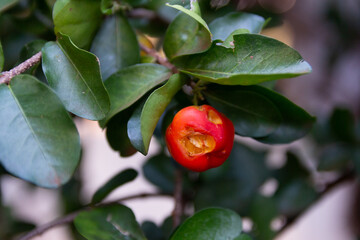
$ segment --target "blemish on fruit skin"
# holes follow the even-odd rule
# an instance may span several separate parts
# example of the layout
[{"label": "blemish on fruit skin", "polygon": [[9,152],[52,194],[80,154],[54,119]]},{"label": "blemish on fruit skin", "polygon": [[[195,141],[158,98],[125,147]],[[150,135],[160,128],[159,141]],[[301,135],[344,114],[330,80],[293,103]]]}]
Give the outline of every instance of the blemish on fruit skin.
[{"label": "blemish on fruit skin", "polygon": [[207,117],[209,121],[217,125],[220,124],[222,124],[223,123],[220,117],[215,111],[211,110],[209,110],[207,114]]}]

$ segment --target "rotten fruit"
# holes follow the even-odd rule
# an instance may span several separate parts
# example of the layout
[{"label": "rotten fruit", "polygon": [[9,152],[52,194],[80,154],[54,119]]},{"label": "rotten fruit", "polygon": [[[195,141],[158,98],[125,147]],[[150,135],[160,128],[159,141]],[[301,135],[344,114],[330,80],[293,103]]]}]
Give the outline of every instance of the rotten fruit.
[{"label": "rotten fruit", "polygon": [[208,105],[203,105],[201,106],[191,106],[184,108],[177,113],[166,131],[166,142],[170,153],[175,160],[183,166],[193,171],[202,172],[208,169],[217,167],[223,164],[230,154],[233,145],[234,137],[234,127],[231,121],[221,113],[220,113],[214,108]]}]

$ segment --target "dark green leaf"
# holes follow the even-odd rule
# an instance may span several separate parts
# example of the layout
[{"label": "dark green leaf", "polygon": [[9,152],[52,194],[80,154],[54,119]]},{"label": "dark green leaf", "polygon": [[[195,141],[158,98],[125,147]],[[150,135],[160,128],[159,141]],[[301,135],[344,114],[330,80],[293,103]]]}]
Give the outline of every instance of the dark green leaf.
[{"label": "dark green leaf", "polygon": [[175,168],[173,162],[173,160],[169,157],[163,154],[152,157],[143,165],[143,172],[146,179],[161,189],[161,191],[165,192],[166,193],[173,193],[174,189],[174,176]]},{"label": "dark green leaf", "polygon": [[276,193],[276,196],[279,213],[290,217],[295,216],[300,212],[308,207],[316,198],[317,194],[311,185],[303,179],[298,179],[291,182],[287,182],[286,186],[280,189],[280,191]]},{"label": "dark green leaf", "polygon": [[127,109],[117,114],[112,118],[110,120],[107,125],[106,131],[106,135],[108,142],[112,149],[113,149],[120,152],[120,156],[125,157],[130,156],[137,152],[137,150],[133,147],[127,134],[127,125],[128,121],[132,114],[133,110],[134,109]]},{"label": "dark green leaf", "polygon": [[305,136],[311,129],[316,119],[310,115],[304,110],[298,106],[293,103],[283,96],[273,91],[263,87],[257,86],[251,86],[251,88],[258,93],[261,94],[272,102],[277,107],[280,112],[282,116],[282,121],[280,125],[276,130],[276,131],[265,137],[255,139],[261,142],[271,144],[276,144],[289,143],[293,141],[297,140]]},{"label": "dark green leaf", "polygon": [[201,179],[204,183],[199,188],[196,195],[195,204],[196,209],[202,208],[215,205],[230,208],[242,214],[248,214],[249,205],[259,189],[270,175],[270,173],[265,163],[266,152],[255,151],[245,146],[235,142],[231,153],[229,157],[223,165],[217,168],[208,170],[200,175]]},{"label": "dark green leaf", "polygon": [[55,27],[55,34],[60,32],[69,36],[76,45],[81,48],[86,48],[90,47],[91,42],[101,21],[100,0],[57,0],[54,6],[53,11],[53,19]]},{"label": "dark green leaf", "polygon": [[264,18],[260,16],[253,14],[241,12],[231,12],[224,16],[216,19],[209,24],[210,31],[213,35],[213,40],[220,40],[224,41],[235,31],[239,29],[247,29],[251,33],[260,33],[261,30],[265,22]]},{"label": "dark green leaf", "polygon": [[206,23],[198,14],[194,12],[184,8],[178,5],[167,5],[182,11],[182,13],[178,14],[176,18],[172,21],[167,30],[164,41],[164,51],[168,58],[171,59],[183,55],[198,53],[203,52],[208,49],[211,45],[211,34]]},{"label": "dark green leaf", "polygon": [[319,158],[318,169],[320,171],[328,171],[341,170],[347,166],[349,162],[352,158],[352,149],[348,145],[337,143],[339,144],[330,145],[326,147],[322,150]]},{"label": "dark green leaf", "polygon": [[100,202],[106,197],[114,190],[119,187],[133,180],[137,177],[138,173],[135,170],[131,169],[127,169],[123,171],[122,171],[113,177],[105,184],[100,188],[97,190],[92,199],[91,203],[94,204]]},{"label": "dark green leaf", "polygon": [[181,89],[185,82],[184,77],[178,74],[173,74],[170,78],[166,84],[161,87],[157,89],[149,96],[144,104],[139,106],[134,112],[129,121],[127,126],[128,128],[128,135],[133,146],[144,155],[147,155],[148,150],[150,143],[151,138],[153,134],[158,121],[168,105],[171,101],[175,94]]},{"label": "dark green leaf", "polygon": [[355,120],[353,115],[352,112],[347,109],[341,108],[336,108],[332,114],[330,120],[330,124],[331,130],[336,139],[342,141],[346,142],[350,142],[355,141],[356,136],[355,135]]},{"label": "dark green leaf", "polygon": [[0,3],[0,13],[4,11],[5,11],[19,2],[19,0],[1,0]]},{"label": "dark green leaf", "polygon": [[81,117],[93,120],[99,120],[105,117],[110,108],[110,100],[101,78],[99,66],[96,56],[86,51],[76,47],[67,36],[59,34],[57,42],[48,42],[44,47],[42,51],[43,55],[43,70],[46,76],[50,86],[57,94],[63,102],[67,110]]},{"label": "dark green leaf", "polygon": [[76,228],[86,239],[91,240],[147,240],[143,234],[139,225],[136,221],[135,217],[132,211],[128,207],[121,205],[116,205],[114,206],[109,206],[101,208],[94,209],[89,211],[80,213],[75,219],[74,223]]},{"label": "dark green leaf", "polygon": [[100,60],[100,64],[103,80],[107,79],[111,75],[119,70],[123,68],[140,62],[140,52],[138,42],[134,31],[129,24],[127,20],[122,14],[120,14],[107,18],[104,22],[102,26],[94,39],[91,50]]},{"label": "dark green leaf", "polygon": [[235,239],[233,240],[252,240],[252,238],[248,235],[246,234],[242,234]]},{"label": "dark green leaf", "polygon": [[104,120],[100,121],[101,126],[104,127],[111,118],[116,114],[127,108],[141,98],[144,94],[157,85],[161,83],[170,77],[171,71],[165,67],[157,64],[136,64],[138,65],[131,66],[121,70],[111,76],[105,81],[105,85],[109,93],[111,105],[110,111]]},{"label": "dark green leaf", "polygon": [[250,208],[250,212],[249,216],[250,216],[254,223],[253,230],[256,236],[256,239],[263,240],[270,240],[274,239],[275,235],[270,225],[272,220],[278,215],[277,210],[276,201],[272,198],[265,197],[258,194],[252,201]]},{"label": "dark green leaf", "polygon": [[141,227],[146,236],[148,240],[165,240],[164,234],[163,233],[161,229],[154,223],[149,221],[146,221],[142,223]]},{"label": "dark green leaf", "polygon": [[0,72],[2,72],[4,65],[4,57],[3,50],[1,42],[0,43]]},{"label": "dark green leaf", "polygon": [[208,87],[204,93],[207,101],[218,110],[227,116],[233,123],[237,134],[250,137],[261,137],[266,136],[275,131],[281,123],[282,119],[281,114],[275,105],[267,98],[255,91],[258,87],[253,88],[243,87],[231,87],[214,85]]},{"label": "dark green leaf", "polygon": [[48,87],[30,75],[20,75],[13,78],[10,85],[0,84],[0,98],[3,103],[0,112],[0,154],[0,159],[3,165],[8,171],[17,176],[40,186],[52,188],[57,187],[69,180],[73,173],[79,161],[80,153],[80,148],[79,135],[73,122],[58,98]]},{"label": "dark green leaf", "polygon": [[242,222],[240,217],[236,213],[231,210],[220,208],[209,208],[200,211],[196,213],[191,217],[189,218],[181,225],[177,229],[170,239],[173,240],[210,240],[208,239],[217,240],[222,240],[227,239],[232,240],[239,236],[242,230]]},{"label": "dark green leaf", "polygon": [[304,61],[298,52],[283,43],[271,38],[255,34],[241,34],[234,36],[234,49],[221,46],[217,46],[215,41],[209,50],[203,53],[181,57],[174,59],[173,63],[180,68],[182,72],[186,73],[204,80],[225,85],[252,85],[267,81],[298,76],[304,74],[309,73],[311,69],[310,65]]}]

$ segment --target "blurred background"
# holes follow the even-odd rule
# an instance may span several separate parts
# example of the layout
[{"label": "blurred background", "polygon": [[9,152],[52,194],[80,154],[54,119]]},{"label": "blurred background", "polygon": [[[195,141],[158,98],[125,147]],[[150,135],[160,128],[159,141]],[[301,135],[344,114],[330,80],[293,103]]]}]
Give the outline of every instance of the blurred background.
[{"label": "blurred background", "polygon": [[[296,155],[301,165],[309,174],[308,179],[314,189],[321,191],[331,183],[336,182],[321,198],[311,196],[303,202],[296,189],[284,195],[295,201],[296,208],[294,214],[285,214],[269,219],[271,230],[282,232],[274,239],[282,240],[319,239],[336,240],[353,240],[360,236],[360,193],[359,182],[353,178],[340,178],[346,173],[360,170],[359,139],[354,144],[353,135],[358,139],[360,134],[359,118],[360,112],[360,0],[241,0],[237,1],[221,0],[211,0],[203,4],[210,8],[209,14],[204,16],[209,23],[214,17],[232,10],[237,10],[255,13],[272,19],[263,34],[277,39],[295,48],[312,67],[313,73],[292,79],[279,80],[274,87],[278,91],[317,118],[317,123],[312,132],[305,138],[288,145],[268,146],[249,139],[239,137],[237,141],[253,151],[266,151],[265,161],[269,168],[282,169],[290,153]],[[49,190],[36,187],[9,175],[3,169],[0,178],[0,200],[3,206],[0,214],[0,231],[7,240],[6,233],[13,227],[20,231],[30,229],[35,225],[41,225],[89,203],[94,192],[122,169],[133,168],[139,172],[139,178],[112,192],[106,200],[111,201],[133,194],[158,192],[159,188],[145,178],[143,172],[143,166],[149,157],[157,155],[162,145],[154,138],[151,143],[149,156],[145,157],[138,153],[130,157],[123,158],[109,146],[105,134],[96,123],[82,119],[76,119],[83,149],[82,161],[75,176],[72,181],[59,190]],[[0,36],[3,43],[7,69],[16,64],[22,46],[36,39],[38,35],[45,34],[40,26],[51,24],[42,12],[33,12],[31,6],[44,4],[45,1],[22,1],[8,13],[0,15]],[[139,222],[151,221],[160,227],[173,210],[175,201],[170,197],[154,197],[126,201],[123,203],[133,210]],[[61,226],[33,239],[69,240],[82,238],[73,234],[69,226]],[[256,188],[260,196],[272,197],[279,186],[277,180],[269,179]],[[244,216],[244,230],[250,232],[254,227],[254,219]],[[171,20],[171,11],[163,7],[159,12],[165,22]],[[32,28],[30,33],[18,32],[12,28],[16,26]],[[37,18],[38,25],[26,26],[27,18]],[[135,19],[132,24],[140,29],[140,24]],[[193,211],[194,206],[188,206],[188,212]],[[147,33],[156,40],[156,34]],[[51,5],[54,1],[48,0],[46,4]],[[286,223],[286,230],[281,230]]]}]

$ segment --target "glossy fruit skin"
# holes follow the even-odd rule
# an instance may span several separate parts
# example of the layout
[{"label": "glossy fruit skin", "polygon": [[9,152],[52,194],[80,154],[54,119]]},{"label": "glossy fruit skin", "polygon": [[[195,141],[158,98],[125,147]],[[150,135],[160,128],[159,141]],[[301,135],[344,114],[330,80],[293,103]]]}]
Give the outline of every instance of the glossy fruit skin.
[{"label": "glossy fruit skin", "polygon": [[173,121],[168,127],[165,134],[167,146],[172,157],[181,165],[191,170],[198,172],[202,172],[222,165],[229,156],[234,143],[234,127],[232,122],[224,115],[209,105],[204,105],[200,106],[190,106],[182,109],[175,115]]}]

